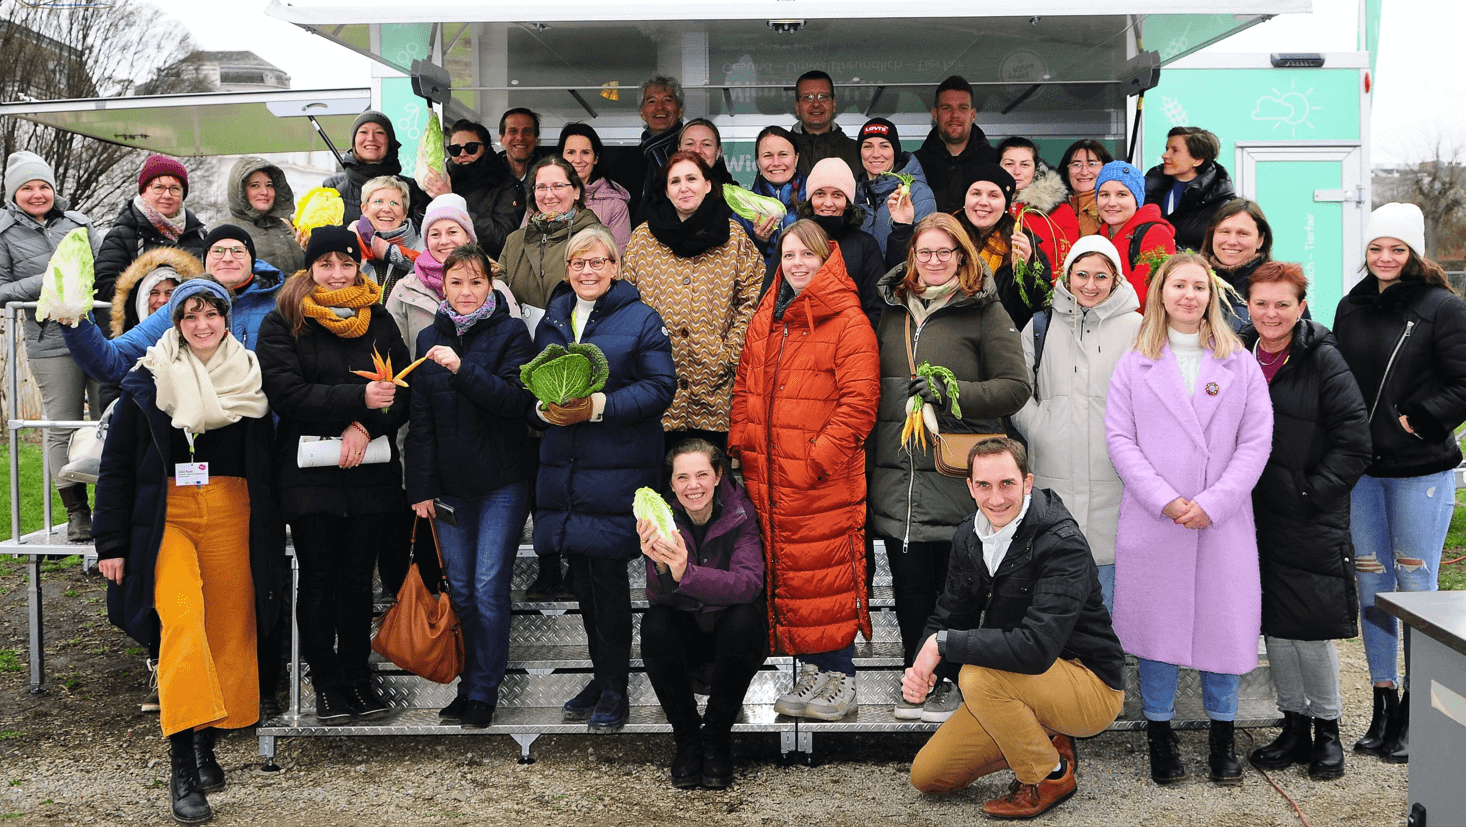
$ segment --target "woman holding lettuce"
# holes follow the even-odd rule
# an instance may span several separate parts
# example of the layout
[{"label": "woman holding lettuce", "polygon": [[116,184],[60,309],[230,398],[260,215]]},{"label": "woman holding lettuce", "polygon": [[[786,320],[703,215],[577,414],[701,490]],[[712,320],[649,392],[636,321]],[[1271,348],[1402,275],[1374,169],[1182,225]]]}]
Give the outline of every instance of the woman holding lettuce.
[{"label": "woman holding lettuce", "polygon": [[672,400],[676,378],[668,332],[658,312],[642,302],[635,286],[619,278],[615,241],[608,229],[599,224],[574,234],[565,246],[566,283],[555,289],[534,337],[538,349],[595,345],[588,357],[600,363],[589,380],[565,375],[543,352],[533,363],[525,384],[541,400],[530,419],[546,433],[541,441],[533,540],[537,556],[566,555],[587,638],[594,674],[587,686],[563,706],[566,721],[587,721],[592,732],[615,731],[625,724],[629,712],[627,692],[632,626],[628,564],[641,550],[631,506],[637,488],[658,486],[663,437],[660,420]]},{"label": "woman holding lettuce", "polygon": [[621,277],[641,290],[643,300],[660,314],[670,333],[678,380],[675,396],[662,420],[667,448],[691,436],[726,448],[733,381],[750,319],[755,309],[764,272],[764,261],[753,241],[737,228],[703,157],[691,151],[679,151],[670,157],[659,173],[659,183],[647,209],[648,220],[633,232]]}]

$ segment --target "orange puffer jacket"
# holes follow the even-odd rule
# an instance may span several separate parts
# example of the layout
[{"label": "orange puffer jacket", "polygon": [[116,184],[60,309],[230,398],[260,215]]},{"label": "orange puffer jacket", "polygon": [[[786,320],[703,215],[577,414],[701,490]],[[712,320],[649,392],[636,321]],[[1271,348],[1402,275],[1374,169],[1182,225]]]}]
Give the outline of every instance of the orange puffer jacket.
[{"label": "orange puffer jacket", "polygon": [[771,648],[778,654],[791,655],[831,652],[851,645],[858,629],[869,640],[871,631],[866,589],[864,539],[866,485],[863,446],[874,425],[879,401],[879,363],[877,343],[837,247],[803,291],[790,302],[779,320],[774,315],[784,279],[780,272],[751,321],[735,381],[729,445],[741,461],[749,495],[758,513],[765,554]]}]

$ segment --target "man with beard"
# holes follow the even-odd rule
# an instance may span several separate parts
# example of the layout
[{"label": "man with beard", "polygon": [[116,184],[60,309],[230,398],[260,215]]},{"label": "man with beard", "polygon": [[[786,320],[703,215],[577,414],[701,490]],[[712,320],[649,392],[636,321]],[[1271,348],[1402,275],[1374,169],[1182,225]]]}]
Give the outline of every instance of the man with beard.
[{"label": "man with beard", "polygon": [[979,165],[998,162],[998,156],[980,127],[975,124],[976,111],[973,88],[962,76],[952,75],[937,87],[934,107],[931,111],[934,126],[923,144],[915,153],[934,195],[938,212],[950,213],[963,207],[965,198],[965,182],[972,180],[974,171]]}]

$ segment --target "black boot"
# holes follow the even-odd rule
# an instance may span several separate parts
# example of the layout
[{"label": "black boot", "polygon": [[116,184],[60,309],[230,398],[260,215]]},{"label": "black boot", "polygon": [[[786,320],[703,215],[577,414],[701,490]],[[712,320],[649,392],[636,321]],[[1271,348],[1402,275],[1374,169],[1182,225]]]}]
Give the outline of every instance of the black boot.
[{"label": "black boot", "polygon": [[[1285,711],[1282,729],[1277,738],[1267,745],[1253,750],[1249,756],[1249,762],[1258,769],[1271,770],[1283,769],[1295,764],[1309,764],[1315,753],[1310,742],[1310,725],[1313,719],[1300,713]],[[1337,722],[1335,722],[1335,736],[1337,741]]]},{"label": "black boot", "polygon": [[700,731],[694,730],[674,733],[675,750],[670,770],[673,787],[679,789],[694,789],[701,783],[704,769],[703,741]]},{"label": "black boot", "polygon": [[1344,757],[1338,729],[1339,723],[1338,719],[1314,719],[1315,732],[1312,751],[1308,769],[1310,777],[1315,780],[1332,780],[1344,776]]},{"label": "black boot", "polygon": [[86,486],[73,484],[57,488],[58,492],[67,513],[67,541],[71,543],[88,543],[92,542],[91,527],[91,513],[88,502]]},{"label": "black boot", "polygon": [[1375,686],[1373,696],[1373,709],[1370,724],[1364,735],[1356,742],[1353,748],[1355,751],[1368,753],[1383,758],[1382,748],[1384,744],[1386,727],[1395,716],[1399,703],[1398,691],[1396,687],[1383,687]]},{"label": "black boot", "polygon": [[720,733],[704,732],[704,739],[702,769],[702,786],[707,789],[718,790],[727,788],[732,782],[734,773],[730,733],[725,730]]},{"label": "black boot", "polygon": [[1214,782],[1225,785],[1233,785],[1240,784],[1242,780],[1242,769],[1235,755],[1234,732],[1234,722],[1211,720],[1210,724],[1209,737],[1209,778]]},{"label": "black boot", "polygon": [[1186,772],[1179,754],[1179,738],[1174,732],[1169,721],[1147,721],[1147,737],[1152,780],[1158,784],[1167,784],[1186,778]]},{"label": "black boot", "polygon": [[194,733],[190,729],[170,736],[171,776],[169,786],[172,816],[178,823],[193,824],[205,822],[212,818],[212,811],[200,784],[194,748]]},{"label": "black boot", "polygon": [[1384,742],[1381,748],[1381,756],[1386,762],[1399,764],[1408,763],[1409,759],[1409,690],[1405,689],[1401,696],[1399,705],[1386,728]]},{"label": "black boot", "polygon": [[218,762],[214,752],[217,730],[211,727],[194,733],[194,750],[201,789],[207,793],[217,792],[225,789],[226,783],[224,771]]},{"label": "black boot", "polygon": [[560,565],[561,558],[559,554],[551,554],[538,557],[538,572],[534,580],[526,590],[525,596],[527,600],[540,601],[547,601],[552,600],[561,592],[563,580]]}]

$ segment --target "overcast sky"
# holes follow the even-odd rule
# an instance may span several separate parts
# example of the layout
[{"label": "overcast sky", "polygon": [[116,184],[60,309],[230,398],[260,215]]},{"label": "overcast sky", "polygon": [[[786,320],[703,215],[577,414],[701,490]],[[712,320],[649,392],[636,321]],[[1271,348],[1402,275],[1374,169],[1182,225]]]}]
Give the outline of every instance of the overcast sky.
[{"label": "overcast sky", "polygon": [[[1459,54],[1462,32],[1466,30],[1466,3],[1461,0],[1385,0],[1375,87],[1372,132],[1372,153],[1375,166],[1425,158],[1438,136],[1447,146],[1466,146],[1466,77]],[[194,0],[150,0],[189,28],[205,50],[249,49],[289,73],[295,89],[313,89],[368,85],[371,71],[367,59],[264,14],[265,0],[239,0],[229,3]],[[1214,51],[1353,51],[1356,47],[1357,0],[1314,0],[1312,15],[1283,15],[1212,47]]]}]

